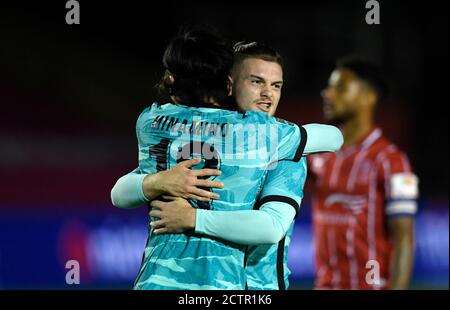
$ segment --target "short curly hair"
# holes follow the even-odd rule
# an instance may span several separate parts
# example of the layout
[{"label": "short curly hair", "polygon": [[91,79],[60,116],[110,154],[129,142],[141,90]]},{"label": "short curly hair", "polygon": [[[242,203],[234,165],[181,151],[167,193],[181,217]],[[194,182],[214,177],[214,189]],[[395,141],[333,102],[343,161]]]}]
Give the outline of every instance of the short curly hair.
[{"label": "short curly hair", "polygon": [[368,84],[376,93],[379,101],[385,99],[389,94],[389,87],[388,82],[386,78],[383,74],[381,70],[380,66],[358,55],[351,55],[338,59],[336,63],[336,68],[344,68],[349,70],[356,74],[358,78],[362,80]]},{"label": "short curly hair", "polygon": [[233,49],[234,53],[234,60],[233,69],[240,65],[245,59],[251,58],[255,58],[278,63],[283,69],[283,60],[280,54],[276,50],[269,46],[263,43],[254,41],[252,42],[242,41],[235,44]]}]

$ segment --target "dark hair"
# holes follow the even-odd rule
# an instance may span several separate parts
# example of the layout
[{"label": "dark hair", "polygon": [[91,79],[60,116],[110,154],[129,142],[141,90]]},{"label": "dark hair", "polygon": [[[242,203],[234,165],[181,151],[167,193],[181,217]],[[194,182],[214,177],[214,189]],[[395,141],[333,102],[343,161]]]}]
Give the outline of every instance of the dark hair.
[{"label": "dark hair", "polygon": [[388,96],[389,92],[389,86],[386,77],[382,74],[380,66],[360,56],[353,55],[344,57],[338,60],[336,64],[336,68],[343,68],[347,69],[351,71],[358,76],[358,78],[362,80],[368,84],[376,93],[379,101],[383,100]]},{"label": "dark hair", "polygon": [[234,53],[234,61],[233,68],[239,65],[243,61],[248,58],[256,58],[261,59],[266,61],[275,62],[279,64],[283,69],[283,61],[281,55],[275,50],[271,47],[263,43],[257,42],[250,42],[242,41],[235,44],[233,49]]},{"label": "dark hair", "polygon": [[195,106],[208,106],[208,100],[212,98],[218,102],[224,104],[228,95],[227,90],[228,77],[233,61],[233,53],[231,47],[227,42],[216,30],[211,27],[203,26],[188,26],[180,29],[179,33],[169,43],[164,53],[163,62],[166,72],[157,87],[161,94],[168,97],[172,96],[176,96],[180,104]]}]

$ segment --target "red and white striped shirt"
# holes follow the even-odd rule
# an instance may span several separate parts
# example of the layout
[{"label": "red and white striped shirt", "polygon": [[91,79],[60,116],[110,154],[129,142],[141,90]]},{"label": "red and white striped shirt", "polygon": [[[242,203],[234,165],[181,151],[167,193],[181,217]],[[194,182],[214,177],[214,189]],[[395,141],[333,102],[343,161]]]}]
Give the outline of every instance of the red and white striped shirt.
[{"label": "red and white striped shirt", "polygon": [[[415,200],[418,194],[417,177],[413,174],[407,157],[393,144],[382,136],[382,131],[376,127],[359,143],[345,147],[335,153],[312,154],[309,158],[310,171],[314,179],[313,202],[313,216],[316,274],[316,289],[382,289],[389,288],[389,270],[391,251],[391,243],[386,225],[386,217],[406,214],[411,215],[415,214],[417,208]],[[368,276],[369,271],[377,273],[378,277]]]}]

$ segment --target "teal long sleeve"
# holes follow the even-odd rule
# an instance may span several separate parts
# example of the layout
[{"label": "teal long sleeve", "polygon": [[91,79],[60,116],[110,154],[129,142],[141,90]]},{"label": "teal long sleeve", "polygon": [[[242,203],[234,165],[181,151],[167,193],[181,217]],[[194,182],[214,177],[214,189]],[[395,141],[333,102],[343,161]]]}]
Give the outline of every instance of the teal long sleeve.
[{"label": "teal long sleeve", "polygon": [[148,200],[143,193],[142,184],[146,174],[141,174],[137,169],[118,179],[111,191],[111,199],[112,203],[115,207],[127,209],[139,207],[148,202]]},{"label": "teal long sleeve", "polygon": [[240,244],[254,245],[263,244],[273,244],[278,242],[284,237],[292,222],[295,216],[295,210],[291,205],[280,202],[267,202],[258,210],[228,211],[217,211],[197,209],[196,214],[196,223],[195,232],[198,233],[216,237]]},{"label": "teal long sleeve", "polygon": [[307,140],[306,145],[304,151],[304,155],[321,152],[334,152],[340,149],[344,142],[343,136],[341,132],[337,127],[329,125],[311,123],[313,124],[309,124],[303,125],[307,133]]}]

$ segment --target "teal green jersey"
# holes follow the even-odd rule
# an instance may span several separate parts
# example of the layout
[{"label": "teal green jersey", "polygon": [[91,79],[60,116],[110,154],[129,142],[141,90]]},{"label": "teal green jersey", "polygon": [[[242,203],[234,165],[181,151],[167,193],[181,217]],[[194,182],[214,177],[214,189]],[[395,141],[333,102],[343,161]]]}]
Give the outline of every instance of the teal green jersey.
[{"label": "teal green jersey", "polygon": [[[252,209],[261,190],[266,174],[281,160],[300,161],[306,141],[304,128],[269,117],[265,113],[253,112],[241,113],[234,111],[209,108],[193,108],[169,103],[164,105],[153,104],[150,108],[145,109],[138,119],[136,128],[139,152],[139,169],[141,173],[153,173],[171,168],[181,161],[196,157],[202,157],[203,167],[220,169],[223,173],[215,179],[225,184],[225,189],[213,189],[220,195],[220,199],[205,203],[190,201],[193,207],[214,210],[224,210],[228,211]],[[138,276],[135,282],[135,289],[244,289],[246,281],[244,266],[245,246],[194,233],[154,235],[149,228],[149,237]]]},{"label": "teal green jersey", "polygon": [[[249,246],[247,250],[246,259],[246,272],[248,289],[255,290],[279,290],[287,289],[289,285],[288,278],[290,271],[287,265],[287,260],[288,250],[294,226],[293,221],[284,238],[277,244],[267,245]],[[254,208],[257,209],[267,203],[281,203],[288,204],[295,208],[297,215],[303,196],[303,187],[306,179],[307,169],[306,158],[303,156],[299,162],[287,161],[280,161],[277,168],[268,172],[263,188],[258,201]]]}]

